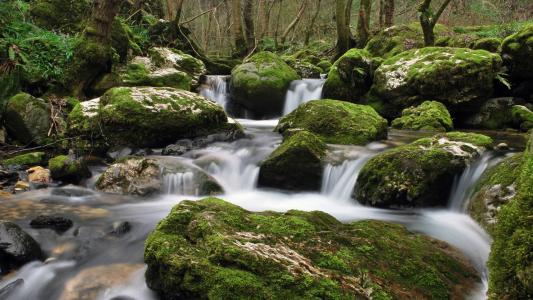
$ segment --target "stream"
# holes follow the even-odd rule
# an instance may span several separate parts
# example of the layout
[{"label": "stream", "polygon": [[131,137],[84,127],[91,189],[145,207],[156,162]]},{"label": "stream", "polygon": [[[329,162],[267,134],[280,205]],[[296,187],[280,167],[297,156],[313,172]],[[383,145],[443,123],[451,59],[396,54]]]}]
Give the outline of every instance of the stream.
[{"label": "stream", "polygon": [[[25,299],[70,299],[73,278],[83,270],[96,269],[92,283],[111,280],[111,274],[97,267],[121,266],[114,274],[121,274],[112,288],[98,295],[98,299],[129,299],[148,300],[157,298],[147,287],[144,280],[143,249],[145,239],[159,221],[167,215],[172,207],[185,199],[191,200],[202,199],[191,190],[192,176],[185,174],[172,174],[164,179],[166,194],[146,199],[127,196],[102,194],[91,189],[95,179],[103,170],[101,165],[93,168],[93,178],[81,186],[71,186],[32,191],[16,195],[7,201],[0,201],[0,207],[6,219],[14,221],[37,240],[45,252],[53,258],[44,262],[31,262],[16,272],[8,275],[0,280],[0,299],[16,300]],[[450,194],[449,207],[440,209],[398,210],[377,209],[363,206],[351,197],[358,173],[371,157],[390,148],[417,139],[416,135],[390,135],[389,140],[362,146],[332,146],[330,151],[336,162],[325,166],[321,191],[313,193],[290,193],[278,190],[256,188],[260,164],[281,142],[281,136],[273,131],[278,120],[260,120],[236,119],[245,127],[246,137],[235,141],[214,143],[202,149],[189,151],[179,158],[203,169],[220,183],[226,192],[220,198],[252,211],[272,210],[282,212],[292,209],[308,211],[318,210],[326,212],[344,222],[372,219],[403,224],[409,229],[449,243],[464,253],[481,275],[483,282],[469,299],[485,299],[488,275],[486,267],[491,241],[490,236],[463,211],[472,188],[485,170],[503,158],[491,152],[485,153],[458,178]],[[302,81],[293,84],[286,100],[285,114],[299,105],[320,95],[322,83],[318,80]],[[31,218],[47,210],[71,218],[75,225],[62,234],[46,229],[35,230],[28,225]],[[223,106],[229,102],[227,78],[211,76],[201,94]],[[130,230],[122,234],[113,234],[114,230],[127,222]]]}]

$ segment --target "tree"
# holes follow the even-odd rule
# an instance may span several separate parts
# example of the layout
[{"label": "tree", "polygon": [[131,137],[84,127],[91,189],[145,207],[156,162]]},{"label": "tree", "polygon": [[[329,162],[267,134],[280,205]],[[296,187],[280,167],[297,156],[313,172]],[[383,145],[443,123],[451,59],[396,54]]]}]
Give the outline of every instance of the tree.
[{"label": "tree", "polygon": [[379,20],[380,28],[384,28],[383,27],[387,28],[392,26],[393,24],[394,14],[395,8],[395,4],[394,0],[380,0]]},{"label": "tree", "polygon": [[442,14],[451,1],[452,0],[444,0],[439,9],[436,13],[433,13],[431,9],[431,0],[423,0],[418,9],[420,22],[422,29],[424,37],[425,46],[434,46],[435,42],[434,28]]},{"label": "tree", "polygon": [[350,15],[352,3],[352,0],[336,0],[336,17],[337,39],[337,49],[336,57],[340,57],[347,51],[355,45],[354,39],[350,30]]},{"label": "tree", "polygon": [[245,55],[246,51],[246,43],[243,32],[241,20],[241,0],[232,0],[232,30],[234,42],[234,56],[241,56]]},{"label": "tree", "polygon": [[369,38],[369,33],[371,10],[371,0],[360,0],[359,16],[357,28],[357,43],[358,47],[363,48],[366,44]]},{"label": "tree", "polygon": [[315,12],[311,20],[311,22],[307,29],[304,42],[304,45],[308,45],[309,43],[310,37],[313,31],[318,17],[321,9],[321,1],[323,0],[317,0],[317,4]]},{"label": "tree", "polygon": [[253,0],[244,0],[244,10],[243,14],[244,24],[244,29],[246,40],[247,53],[248,53],[252,52],[255,47],[255,34],[253,18]]},{"label": "tree", "polygon": [[307,0],[302,0],[300,7],[296,16],[293,20],[287,27],[283,33],[281,37],[281,44],[285,43],[287,37],[300,21],[307,5]]}]

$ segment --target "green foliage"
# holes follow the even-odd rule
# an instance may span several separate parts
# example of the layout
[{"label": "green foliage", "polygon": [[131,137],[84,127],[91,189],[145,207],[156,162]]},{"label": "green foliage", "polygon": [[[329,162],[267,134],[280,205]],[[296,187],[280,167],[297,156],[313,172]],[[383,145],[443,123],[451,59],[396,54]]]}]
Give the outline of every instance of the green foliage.
[{"label": "green foliage", "polygon": [[480,38],[504,38],[519,31],[528,26],[533,24],[533,21],[529,21],[519,22],[512,22],[499,25],[493,24],[494,25],[471,26],[458,26],[453,28],[454,33],[466,33],[475,35]]},{"label": "green foliage", "polygon": [[45,152],[34,152],[30,153],[23,154],[1,161],[1,164],[5,166],[13,166],[30,167],[40,165],[43,161],[45,156]]}]

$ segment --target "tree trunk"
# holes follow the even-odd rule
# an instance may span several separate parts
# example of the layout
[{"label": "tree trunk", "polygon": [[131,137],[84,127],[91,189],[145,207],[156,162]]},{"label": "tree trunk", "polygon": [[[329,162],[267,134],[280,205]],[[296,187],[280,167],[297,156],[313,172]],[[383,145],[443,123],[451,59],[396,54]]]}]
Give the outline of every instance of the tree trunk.
[{"label": "tree trunk", "polygon": [[232,30],[234,41],[234,55],[241,56],[245,55],[246,51],[246,43],[244,38],[241,20],[241,0],[232,0]]},{"label": "tree trunk", "polygon": [[279,0],[279,6],[277,16],[276,25],[274,35],[274,39],[275,47],[277,50],[278,46],[278,37],[280,21],[281,17],[281,13],[283,4],[283,0]]},{"label": "tree trunk", "polygon": [[337,38],[337,49],[336,57],[340,57],[353,46],[354,42],[350,29],[349,22],[350,24],[350,18],[351,4],[352,0],[336,0],[336,16]]},{"label": "tree trunk", "polygon": [[395,4],[394,0],[385,0],[384,10],[384,26],[387,28],[393,26],[394,20]]},{"label": "tree trunk", "polygon": [[357,47],[364,48],[368,40],[369,36],[369,31],[371,11],[371,0],[361,0],[360,5],[359,12],[359,16],[357,30]]},{"label": "tree trunk", "polygon": [[255,47],[255,37],[253,17],[253,0],[245,0],[243,17],[244,21],[244,30],[246,38],[246,41],[247,53],[250,53]]},{"label": "tree trunk", "polygon": [[259,0],[257,10],[257,20],[256,25],[257,23],[257,28],[256,35],[258,39],[262,39],[264,35],[266,30],[267,30],[265,24],[267,16],[266,17],[267,13],[266,0]]},{"label": "tree trunk", "polygon": [[302,2],[296,17],[293,20],[288,26],[285,30],[281,38],[281,44],[285,43],[287,37],[300,21],[307,5],[307,0],[302,0]]},{"label": "tree trunk", "polygon": [[304,44],[305,45],[307,46],[309,43],[310,37],[314,29],[316,22],[317,19],[319,15],[320,11],[321,4],[321,0],[317,0],[317,6],[314,14],[311,20],[311,22],[308,28],[307,29],[305,37]]},{"label": "tree trunk", "polygon": [[433,30],[439,19],[442,14],[451,1],[452,0],[445,0],[442,4],[438,11],[434,14],[431,9],[431,0],[424,0],[419,6],[418,10],[419,14],[420,23],[423,31],[424,37],[425,46],[433,46],[435,43],[435,36]]}]

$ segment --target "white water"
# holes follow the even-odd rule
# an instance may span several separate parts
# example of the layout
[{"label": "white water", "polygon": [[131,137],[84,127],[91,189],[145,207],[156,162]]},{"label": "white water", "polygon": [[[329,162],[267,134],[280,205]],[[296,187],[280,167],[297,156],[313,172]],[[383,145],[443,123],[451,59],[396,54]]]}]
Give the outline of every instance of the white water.
[{"label": "white water", "polygon": [[194,172],[184,172],[182,173],[165,174],[163,178],[163,188],[166,192],[166,194],[189,195],[198,195],[198,191],[194,189]]},{"label": "white water", "polygon": [[208,99],[217,103],[222,107],[226,109],[230,98],[229,85],[229,81],[232,76],[218,75],[207,75],[205,83],[200,87],[200,94]]},{"label": "white water", "polygon": [[357,180],[357,176],[367,161],[371,158],[371,154],[364,154],[354,160],[347,160],[338,165],[328,164],[325,168],[322,181],[322,189],[321,193],[332,198],[343,200],[350,200]]},{"label": "white water", "polygon": [[313,100],[321,99],[322,95],[322,91],[325,80],[323,79],[303,79],[291,82],[290,87],[286,94],[283,115],[287,115],[294,110],[300,105]]}]

